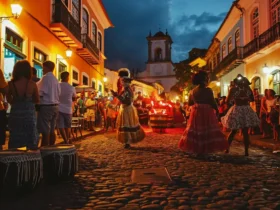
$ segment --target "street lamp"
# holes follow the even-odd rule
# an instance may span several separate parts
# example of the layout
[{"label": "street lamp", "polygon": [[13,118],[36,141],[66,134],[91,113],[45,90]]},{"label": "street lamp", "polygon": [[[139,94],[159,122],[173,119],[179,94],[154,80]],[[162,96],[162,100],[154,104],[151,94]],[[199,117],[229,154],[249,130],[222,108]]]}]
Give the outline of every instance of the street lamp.
[{"label": "street lamp", "polygon": [[103,81],[106,83],[108,80],[107,76],[106,78],[106,73],[104,73],[104,76]]},{"label": "street lamp", "polygon": [[68,48],[65,53],[66,53],[66,57],[69,58],[71,57],[73,52],[72,51],[69,46]]},{"label": "street lamp", "polygon": [[270,71],[269,67],[265,64],[263,68],[264,69],[262,69],[265,74],[269,74],[270,72]]},{"label": "street lamp", "polygon": [[15,18],[15,19],[19,18],[20,15],[22,11],[22,9],[21,5],[17,3],[13,3],[12,5],[11,3],[11,7],[12,15],[10,16],[6,16],[0,17],[0,22],[2,22],[4,20],[9,20],[11,18]]},{"label": "street lamp", "polygon": [[[72,55],[73,52],[72,51],[69,46],[65,52],[66,58],[67,59],[69,59]],[[57,58],[57,61],[62,60],[64,60],[64,58],[60,56],[61,57]]]}]

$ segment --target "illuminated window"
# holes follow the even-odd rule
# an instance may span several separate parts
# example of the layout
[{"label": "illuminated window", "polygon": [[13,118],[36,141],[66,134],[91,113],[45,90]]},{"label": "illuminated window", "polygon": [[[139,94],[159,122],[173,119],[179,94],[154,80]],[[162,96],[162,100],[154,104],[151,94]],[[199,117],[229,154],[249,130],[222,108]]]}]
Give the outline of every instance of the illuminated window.
[{"label": "illuminated window", "polygon": [[80,0],[72,0],[72,15],[77,22],[78,23],[80,24]]},{"label": "illuminated window", "polygon": [[280,22],[280,1],[278,0],[271,0],[271,21],[272,25],[277,24],[275,23]]},{"label": "illuminated window", "polygon": [[232,44],[232,40],[231,36],[228,40],[228,53],[230,53],[231,52],[233,48]]},{"label": "illuminated window", "polygon": [[252,37],[253,39],[259,36],[259,11],[257,7],[253,12],[252,15]]},{"label": "illuminated window", "polygon": [[59,62],[58,67],[58,78],[59,82],[61,78],[61,76],[60,76],[62,72],[67,71],[67,66],[61,62]]},{"label": "illuminated window", "polygon": [[92,23],[92,40],[95,45],[96,45],[96,39],[97,27],[95,23],[93,21]]},{"label": "illuminated window", "polygon": [[33,63],[33,67],[36,68],[37,72],[37,77],[40,78],[43,76],[43,71],[41,70],[43,70],[42,66],[43,62],[45,62],[47,59],[47,55],[38,49],[36,48],[34,48]]},{"label": "illuminated window", "polygon": [[23,39],[18,35],[12,31],[8,28],[6,28],[6,34],[5,43],[10,46],[16,49],[17,50],[22,51]]},{"label": "illuminated window", "polygon": [[85,8],[83,8],[82,21],[82,34],[88,34],[88,29],[89,15]]},{"label": "illuminated window", "polygon": [[235,34],[235,47],[241,46],[240,45],[240,30],[238,29]]}]

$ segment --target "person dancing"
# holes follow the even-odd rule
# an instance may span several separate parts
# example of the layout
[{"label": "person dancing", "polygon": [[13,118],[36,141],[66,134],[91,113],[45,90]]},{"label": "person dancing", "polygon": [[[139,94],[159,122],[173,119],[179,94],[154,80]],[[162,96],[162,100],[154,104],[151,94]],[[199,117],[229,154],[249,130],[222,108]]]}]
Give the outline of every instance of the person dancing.
[{"label": "person dancing", "polygon": [[184,151],[187,151],[194,154],[201,155],[218,151],[223,151],[228,148],[228,144],[224,135],[221,131],[219,126],[217,117],[218,113],[218,108],[216,102],[214,98],[213,91],[209,88],[207,86],[209,79],[207,72],[203,71],[200,71],[194,75],[192,79],[192,83],[197,86],[190,92],[188,104],[191,108],[190,117],[185,130],[179,142],[179,148]]},{"label": "person dancing", "polygon": [[116,123],[117,133],[117,139],[119,142],[124,144],[124,148],[130,148],[130,144],[136,143],[142,141],[145,137],[145,133],[140,124],[139,121],[136,108],[132,105],[133,99],[133,92],[130,86],[132,79],[128,77],[122,77],[121,81],[123,88],[123,89],[118,95],[118,93],[111,90],[111,91],[113,95],[114,96],[118,98],[121,104],[119,112]]},{"label": "person dancing", "polygon": [[[260,121],[257,115],[250,106],[248,103],[254,101],[253,93],[250,87],[250,83],[247,78],[242,76],[239,73],[237,77],[234,81],[236,86],[229,90],[229,94],[226,100],[226,104],[230,104],[234,103],[234,105],[230,108],[225,116],[221,118],[222,123],[224,127],[231,129],[231,132],[228,137],[228,142],[229,146],[230,146],[235,136],[239,129],[241,129],[243,134],[245,151],[245,156],[249,156],[249,138],[248,129],[251,127],[256,127],[260,125]],[[229,153],[229,148],[224,152]]]}]

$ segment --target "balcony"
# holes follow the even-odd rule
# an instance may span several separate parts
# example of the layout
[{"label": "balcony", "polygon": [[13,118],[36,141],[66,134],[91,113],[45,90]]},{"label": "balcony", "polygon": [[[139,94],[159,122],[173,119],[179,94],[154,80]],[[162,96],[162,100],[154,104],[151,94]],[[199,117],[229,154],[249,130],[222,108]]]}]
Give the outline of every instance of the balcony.
[{"label": "balcony", "polygon": [[277,41],[280,41],[280,22],[278,22],[278,23],[274,25],[258,37],[254,39],[246,45],[244,47],[244,58],[246,58],[258,52],[263,49],[267,48],[272,44]]},{"label": "balcony", "polygon": [[61,0],[56,0],[54,4],[52,6],[52,22],[50,25],[50,27],[54,34],[67,45],[73,47],[82,47],[81,40],[81,28],[79,24],[68,10],[68,9]]},{"label": "balcony", "polygon": [[237,47],[231,51],[215,68],[214,71],[215,74],[219,77],[227,73],[238,66],[242,63],[243,63],[243,48],[241,47]]},{"label": "balcony", "polygon": [[79,48],[76,50],[77,54],[78,54],[91,65],[94,65],[99,64],[100,60],[100,53],[98,48],[97,47],[90,38],[87,34],[83,34],[81,35],[82,45],[83,45],[82,48]]}]

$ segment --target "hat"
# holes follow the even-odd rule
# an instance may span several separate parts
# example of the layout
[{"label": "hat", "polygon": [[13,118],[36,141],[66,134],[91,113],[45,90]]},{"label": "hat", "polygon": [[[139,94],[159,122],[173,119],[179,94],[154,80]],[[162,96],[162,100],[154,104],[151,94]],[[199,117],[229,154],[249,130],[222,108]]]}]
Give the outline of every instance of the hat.
[{"label": "hat", "polygon": [[129,69],[125,68],[120,68],[118,71],[118,76],[121,77],[130,77],[130,73]]}]

